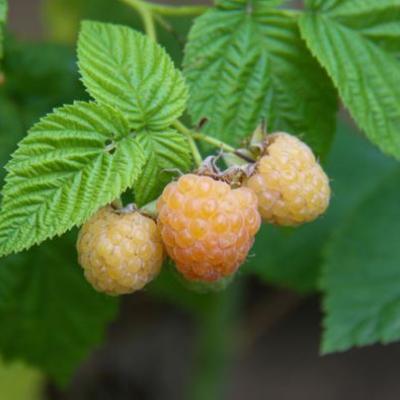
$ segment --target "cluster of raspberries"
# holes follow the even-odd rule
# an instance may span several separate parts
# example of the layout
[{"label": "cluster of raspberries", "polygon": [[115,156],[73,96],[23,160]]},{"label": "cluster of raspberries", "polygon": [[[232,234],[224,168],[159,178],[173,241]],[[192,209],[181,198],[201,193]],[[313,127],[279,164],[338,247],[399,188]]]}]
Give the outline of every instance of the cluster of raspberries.
[{"label": "cluster of raspberries", "polygon": [[268,223],[287,226],[295,226],[314,220],[325,211],[329,204],[330,196],[329,180],[309,147],[297,138],[285,133],[276,133],[268,136],[265,149],[255,166],[254,173],[238,188],[233,188],[227,183],[207,176],[188,174],[167,185],[157,203],[158,216],[156,221],[138,211],[126,212],[107,206],[98,211],[81,229],[77,245],[80,263],[88,280],[97,290],[113,295],[126,294],[140,289],[156,277],[167,254],[173,260],[179,272],[187,279],[192,281],[213,282],[234,274],[245,261],[261,223],[261,218]]}]

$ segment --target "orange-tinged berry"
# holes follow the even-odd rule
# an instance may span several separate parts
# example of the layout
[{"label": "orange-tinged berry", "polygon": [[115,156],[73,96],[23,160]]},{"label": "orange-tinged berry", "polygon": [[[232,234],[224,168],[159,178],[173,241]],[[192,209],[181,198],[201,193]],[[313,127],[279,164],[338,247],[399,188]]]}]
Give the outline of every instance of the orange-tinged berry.
[{"label": "orange-tinged berry", "polygon": [[[178,270],[189,280],[211,282],[233,274],[245,260],[254,240],[254,236],[259,228],[261,219],[257,209],[257,197],[248,188],[233,189],[225,182],[217,181],[209,177],[188,174],[166,187],[157,205],[159,213],[158,224],[160,228],[161,235],[169,255],[175,262]],[[177,207],[171,199],[179,198],[181,206]]]},{"label": "orange-tinged berry", "polygon": [[325,212],[329,204],[330,198],[330,191],[329,180],[309,147],[294,136],[284,133],[276,133],[268,136],[268,146],[265,153],[258,162],[256,171],[244,184],[253,191],[258,198],[260,212],[264,220],[271,223],[287,226],[295,226],[307,222],[312,221]]},{"label": "orange-tinged berry", "polygon": [[117,212],[110,205],[101,209],[85,223],[79,234],[77,245],[80,266],[83,267],[86,278],[96,290],[112,295],[118,295],[131,293],[142,288],[156,277],[160,270],[165,256],[164,248],[157,225],[153,220],[137,212]]}]

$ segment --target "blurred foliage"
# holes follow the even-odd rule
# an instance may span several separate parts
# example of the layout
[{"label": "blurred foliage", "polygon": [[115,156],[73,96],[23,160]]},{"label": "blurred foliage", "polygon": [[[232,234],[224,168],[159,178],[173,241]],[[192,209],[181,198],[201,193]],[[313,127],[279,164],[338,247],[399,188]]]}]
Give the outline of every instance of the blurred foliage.
[{"label": "blurred foliage", "polygon": [[8,5],[6,0],[0,0],[0,60],[3,56],[3,52],[4,26],[6,19],[8,9]]},{"label": "blurred foliage", "polygon": [[54,108],[73,101],[87,98],[77,72],[75,51],[72,47],[48,43],[38,43],[20,42],[10,36],[6,42],[5,50],[4,69],[5,81],[0,90],[0,97],[5,98],[14,104],[20,117],[25,132],[30,128],[32,124]]},{"label": "blurred foliage", "polygon": [[366,195],[348,219],[340,221],[338,229],[326,252],[326,258],[321,281],[321,286],[325,293],[324,308],[326,315],[324,319],[325,330],[322,345],[322,352],[344,351],[354,346],[362,346],[378,342],[389,343],[400,339],[400,248],[398,239],[400,230],[400,168],[397,164],[388,175]]},{"label": "blurred foliage", "polygon": [[73,50],[67,46],[41,43],[37,44],[20,42],[9,36],[5,46],[5,59],[3,63],[5,82],[0,87],[0,180],[3,181],[5,174],[4,166],[16,148],[17,144],[26,134],[31,125],[54,108],[70,102],[74,99],[87,98],[83,88],[78,79],[75,57]]},{"label": "blurred foliage", "polygon": [[38,371],[29,367],[28,367],[21,363],[14,363],[10,365],[6,365],[0,359],[0,395],[3,400],[38,400],[42,398],[41,394],[43,383],[43,375]]},{"label": "blurred foliage", "polygon": [[116,316],[118,300],[95,292],[83,277],[81,268],[77,265],[76,252],[74,247],[75,235],[67,235],[62,238],[47,242],[43,246],[34,248],[29,251],[10,256],[1,260],[0,277],[0,345],[1,352],[6,360],[23,359],[45,371],[61,385],[66,384],[78,365],[89,352],[103,340],[105,327]]},{"label": "blurred foliage", "polygon": [[[86,19],[127,25],[137,30],[144,31],[140,17],[132,9],[118,0],[44,0],[43,15],[45,25],[48,29],[47,33],[50,39],[57,42],[75,44],[80,27],[80,22]],[[159,35],[158,39],[161,44],[167,48],[169,53],[177,65],[180,65],[183,57],[183,47],[186,40],[186,36],[191,26],[192,19],[187,17],[171,17],[163,20],[163,24],[158,24],[157,31]]]}]

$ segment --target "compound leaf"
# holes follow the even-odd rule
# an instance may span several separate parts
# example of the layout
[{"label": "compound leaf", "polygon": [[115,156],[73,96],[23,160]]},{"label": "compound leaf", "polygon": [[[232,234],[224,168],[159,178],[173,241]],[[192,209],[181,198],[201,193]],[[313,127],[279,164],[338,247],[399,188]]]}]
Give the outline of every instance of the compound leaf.
[{"label": "compound leaf", "polygon": [[147,161],[142,173],[135,185],[135,200],[138,205],[141,206],[158,197],[165,185],[170,181],[172,176],[176,176],[180,172],[186,172],[191,168],[192,160],[189,146],[185,137],[174,130],[166,130],[162,131],[146,131],[138,134],[137,139],[142,146],[146,155]]},{"label": "compound leaf", "polygon": [[184,63],[184,71],[190,87],[189,111],[195,123],[206,117],[205,133],[218,136],[236,145],[251,133],[264,117],[267,121],[269,130],[285,130],[299,135],[320,154],[325,153],[330,143],[334,130],[337,103],[336,94],[325,72],[312,57],[301,38],[296,19],[285,12],[271,8],[272,3],[258,0],[251,3],[244,0],[218,2],[219,6],[197,19],[190,33]]},{"label": "compound leaf", "polygon": [[145,162],[143,150],[130,132],[128,123],[121,113],[110,107],[93,103],[77,102],[73,105],[60,108],[40,121],[20,143],[10,162],[6,166],[8,173],[3,191],[3,201],[0,216],[0,254],[4,255],[23,250],[54,236],[59,235],[73,227],[82,223],[100,207],[112,201],[133,184],[140,173]]},{"label": "compound leaf", "polygon": [[309,0],[307,5],[311,10],[300,19],[301,32],[311,50],[328,72],[339,92],[345,104],[358,124],[365,132],[371,141],[380,147],[386,153],[400,159],[400,84],[400,31],[398,22],[400,15],[400,0],[361,1],[347,0],[331,0],[327,1]]},{"label": "compound leaf", "polygon": [[78,44],[78,51],[79,67],[83,78],[83,82],[91,96],[101,103],[108,104],[121,110],[129,120],[131,128],[138,130],[145,128],[155,130],[167,127],[182,114],[186,106],[187,96],[187,89],[181,72],[175,68],[173,62],[161,46],[148,37],[127,27],[94,22],[83,22]]}]

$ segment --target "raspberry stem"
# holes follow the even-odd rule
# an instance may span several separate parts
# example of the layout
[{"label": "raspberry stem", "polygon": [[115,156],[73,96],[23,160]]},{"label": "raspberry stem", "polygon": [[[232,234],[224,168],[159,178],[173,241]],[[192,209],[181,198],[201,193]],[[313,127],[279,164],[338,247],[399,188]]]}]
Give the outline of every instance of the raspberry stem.
[{"label": "raspberry stem", "polygon": [[248,156],[244,154],[239,150],[228,144],[213,137],[197,132],[193,132],[192,135],[193,138],[207,143],[212,145],[228,153],[232,153],[246,161],[251,163],[255,161],[255,160]]},{"label": "raspberry stem", "polygon": [[224,384],[230,371],[230,366],[233,360],[236,355],[235,351],[237,324],[237,320],[240,313],[243,287],[240,285],[235,284],[224,291],[216,294],[209,297],[207,301],[200,310],[197,320],[198,333],[196,351],[196,362],[195,367],[186,397],[196,400],[205,399],[219,399],[224,398]]},{"label": "raspberry stem", "polygon": [[222,150],[228,152],[233,153],[237,150],[235,148],[213,137],[197,132],[193,132],[192,135],[193,138],[210,144]]},{"label": "raspberry stem", "polygon": [[[135,9],[142,17],[145,21],[144,14],[150,14],[152,17],[156,15],[163,16],[197,16],[203,14],[208,8],[207,6],[201,5],[176,6],[170,5],[160,4],[152,2],[148,2],[143,0],[120,0],[129,6]],[[146,28],[146,31],[149,35],[149,33]]]},{"label": "raspberry stem", "polygon": [[194,140],[193,137],[192,131],[184,125],[184,124],[177,120],[173,124],[173,125],[178,131],[182,133],[187,137],[191,150],[194,160],[197,166],[201,166],[202,162],[202,157]]},{"label": "raspberry stem", "polygon": [[157,36],[152,7],[151,7],[150,3],[146,3],[145,1],[141,0],[120,0],[137,11],[140,16],[141,16],[146,34],[155,41],[157,41]]}]

